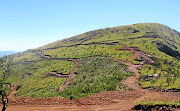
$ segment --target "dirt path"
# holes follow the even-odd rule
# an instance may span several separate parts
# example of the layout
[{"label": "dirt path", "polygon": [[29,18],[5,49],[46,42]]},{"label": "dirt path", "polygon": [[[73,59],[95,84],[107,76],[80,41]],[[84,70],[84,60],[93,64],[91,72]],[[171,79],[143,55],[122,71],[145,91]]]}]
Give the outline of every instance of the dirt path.
[{"label": "dirt path", "polygon": [[[72,69],[69,74],[70,75],[58,75],[58,74],[54,72],[51,72],[48,74],[55,75],[58,77],[68,77],[64,85],[57,90],[58,92],[62,91],[67,88],[73,79],[75,78],[76,74],[74,73],[76,69],[78,66],[78,62],[74,59],[68,59],[68,61],[74,61],[75,63],[74,67]],[[36,51],[37,54],[44,58],[48,59],[52,59],[50,55],[46,55],[42,54],[42,52],[40,51]]]},{"label": "dirt path", "polygon": [[12,86],[10,86],[10,87],[12,91],[10,95],[8,95],[8,98],[12,99],[13,97],[14,99],[14,95],[16,92],[16,90],[20,82],[19,80],[18,82],[15,82],[17,83]]},{"label": "dirt path", "polygon": [[58,89],[58,92],[62,91],[66,88],[68,87],[71,82],[75,77],[76,76],[74,72],[75,72],[75,71],[78,66],[78,62],[74,59],[69,59],[69,61],[74,61],[75,63],[75,64],[71,71],[70,72],[69,76],[64,85]]},{"label": "dirt path", "polygon": [[47,76],[51,75],[57,77],[67,77],[68,79],[69,75],[65,75],[59,74],[55,72],[49,72]]},{"label": "dirt path", "polygon": [[[105,111],[107,109],[112,110],[110,109],[117,110],[132,110],[129,108],[132,108],[135,104],[137,101],[150,100],[159,100],[163,99],[167,101],[171,101],[173,100],[180,101],[180,95],[179,95],[180,93],[178,93],[175,95],[173,95],[173,92],[165,93],[167,92],[162,93],[164,92],[151,92],[146,89],[142,89],[136,82],[137,80],[140,76],[140,74],[138,68],[139,68],[143,65],[135,65],[131,63],[127,62],[123,62],[126,60],[127,60],[127,59],[121,60],[115,59],[117,58],[109,57],[110,58],[116,61],[126,65],[128,66],[128,69],[134,73],[134,76],[130,77],[123,81],[123,85],[124,84],[133,89],[136,93],[136,94],[140,94],[142,96],[135,98],[131,98],[131,100],[125,101],[120,101],[119,103],[112,105],[108,108],[104,108]],[[146,56],[135,51],[132,51],[136,54],[129,57],[127,58],[130,59],[128,58],[135,57],[143,57],[144,59],[149,61],[149,62],[154,64],[155,62],[154,60]],[[122,107],[119,107],[120,106]]]}]

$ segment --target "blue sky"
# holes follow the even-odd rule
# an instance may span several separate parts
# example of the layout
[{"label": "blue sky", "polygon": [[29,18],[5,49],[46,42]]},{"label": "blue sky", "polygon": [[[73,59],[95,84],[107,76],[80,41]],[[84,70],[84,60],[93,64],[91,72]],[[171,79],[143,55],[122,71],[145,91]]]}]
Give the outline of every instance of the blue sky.
[{"label": "blue sky", "polygon": [[164,24],[180,32],[180,0],[0,0],[0,51],[8,50],[19,51],[23,51],[29,49],[36,48],[43,45],[54,42],[61,39],[73,36],[92,30],[96,29],[116,26],[127,25],[136,23],[153,22]]}]

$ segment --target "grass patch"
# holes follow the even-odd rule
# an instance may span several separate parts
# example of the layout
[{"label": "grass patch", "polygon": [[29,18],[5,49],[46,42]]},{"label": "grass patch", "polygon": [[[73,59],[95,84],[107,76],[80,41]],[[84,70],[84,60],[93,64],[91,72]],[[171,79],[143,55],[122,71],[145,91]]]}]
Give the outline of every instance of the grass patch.
[{"label": "grass patch", "polygon": [[[21,86],[17,91],[16,95],[18,96],[35,97],[49,97],[56,96],[59,94],[55,91],[65,83],[66,79],[67,78],[60,78],[50,77],[46,77],[46,76],[49,72],[57,70],[58,72],[62,73],[69,74],[74,65],[74,62],[72,61],[58,60],[43,60],[45,61],[40,61],[23,65],[13,65],[12,68],[13,72],[9,77],[7,80],[8,83],[15,84],[18,80],[19,82],[19,84],[17,85]],[[23,74],[28,74],[28,73],[32,74],[28,77],[22,80]]]},{"label": "grass patch", "polygon": [[180,102],[174,101],[169,101],[161,100],[157,101],[156,99],[156,101],[152,100],[147,100],[149,101],[145,101],[137,102],[136,105],[150,105],[148,106],[153,105],[164,105],[175,106],[177,106],[175,107],[180,106]]}]

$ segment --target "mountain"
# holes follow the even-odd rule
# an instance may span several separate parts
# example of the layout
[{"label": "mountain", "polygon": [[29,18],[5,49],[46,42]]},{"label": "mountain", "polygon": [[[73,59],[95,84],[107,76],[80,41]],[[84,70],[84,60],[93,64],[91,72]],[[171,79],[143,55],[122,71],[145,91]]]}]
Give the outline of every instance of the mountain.
[{"label": "mountain", "polygon": [[[73,99],[90,95],[104,91],[113,91],[122,89],[126,90],[131,88],[121,83],[123,80],[134,74],[129,70],[138,66],[142,66],[138,69],[141,75],[138,80],[138,84],[143,88],[151,88],[162,90],[162,89],[171,90],[180,90],[180,34],[179,32],[164,25],[156,23],[140,23],[130,25],[94,30],[69,38],[57,41],[47,45],[20,53],[8,56],[12,60],[11,69],[13,71],[7,79],[7,80],[12,86],[16,87],[16,96],[35,97],[45,97],[62,96],[66,98]],[[0,75],[2,75],[2,68],[0,71]]]},{"label": "mountain", "polygon": [[1,57],[13,54],[17,53],[19,52],[11,51],[0,51],[0,57]]}]

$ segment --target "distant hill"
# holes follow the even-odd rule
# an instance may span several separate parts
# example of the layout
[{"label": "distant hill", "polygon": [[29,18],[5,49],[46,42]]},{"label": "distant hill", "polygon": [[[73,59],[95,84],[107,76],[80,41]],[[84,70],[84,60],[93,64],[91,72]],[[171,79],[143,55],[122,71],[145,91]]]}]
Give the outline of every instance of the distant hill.
[{"label": "distant hill", "polygon": [[[122,26],[100,29],[91,31],[69,38],[57,41],[38,48],[11,55],[8,57],[12,57],[12,67],[13,73],[8,77],[7,81],[13,85],[19,85],[15,95],[19,96],[34,97],[43,97],[62,96],[70,99],[74,99],[105,91],[112,91],[124,88],[129,89],[122,85],[122,80],[132,75],[126,67],[126,66],[109,58],[111,57],[135,64],[140,64],[144,66],[140,69],[139,67],[140,77],[138,81],[141,87],[146,88],[165,89],[169,90],[180,89],[180,33],[177,31],[165,25],[157,23],[141,23],[124,26]],[[138,51],[142,54],[141,56],[137,55],[133,55]],[[2,71],[0,68],[0,76],[2,75]],[[77,67],[75,60],[79,63]],[[136,51],[132,51],[133,47]]]},{"label": "distant hill", "polygon": [[19,52],[11,51],[0,51],[0,57],[1,57],[13,54],[17,53]]}]

